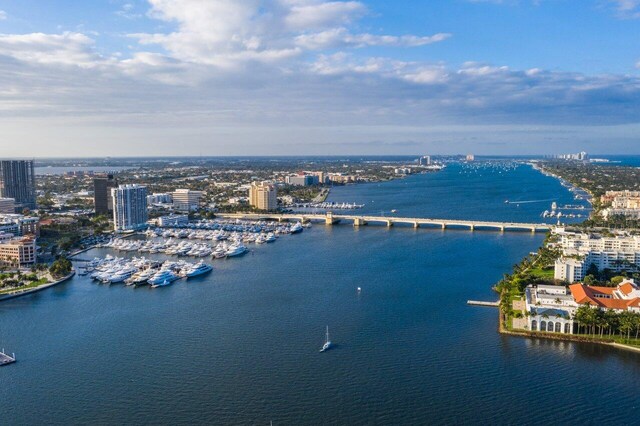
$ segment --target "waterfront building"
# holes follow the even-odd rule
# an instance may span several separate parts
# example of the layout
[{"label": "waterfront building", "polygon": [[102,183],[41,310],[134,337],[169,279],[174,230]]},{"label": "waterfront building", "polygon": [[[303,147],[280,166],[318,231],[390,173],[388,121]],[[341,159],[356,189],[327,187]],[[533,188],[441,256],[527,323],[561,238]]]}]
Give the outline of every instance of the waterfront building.
[{"label": "waterfront building", "polygon": [[395,168],[394,170],[394,174],[399,175],[408,175],[412,173],[412,168],[402,167],[400,168]]},{"label": "waterfront building", "polygon": [[525,304],[524,309],[528,314],[520,322],[522,328],[534,331],[544,331],[568,334],[573,334],[573,315],[578,306],[569,290],[565,286],[543,285],[529,285],[525,290]]},{"label": "waterfront building", "polygon": [[605,205],[609,205],[609,207],[602,210],[602,215],[606,221],[613,216],[623,216],[630,219],[640,219],[640,191],[632,191],[626,190],[624,191],[608,191],[603,195],[601,197],[601,203]]},{"label": "waterfront building", "polygon": [[10,214],[15,213],[15,199],[11,198],[0,198],[0,214]]},{"label": "waterfront building", "polygon": [[568,154],[557,155],[556,158],[565,160],[576,161],[586,161],[590,158],[587,152],[582,151],[578,153]]},{"label": "waterfront building", "polygon": [[118,185],[117,179],[111,174],[95,177],[93,181],[94,187],[94,205],[96,214],[110,215],[113,211],[113,204],[111,194],[111,189],[117,187]]},{"label": "waterfront building", "polygon": [[466,156],[466,160],[467,162],[471,162],[475,161],[475,155],[473,154],[467,154]]},{"label": "waterfront building", "polygon": [[343,184],[356,182],[357,181],[357,177],[353,175],[345,175],[341,173],[329,173],[327,176],[329,182],[334,183]]},{"label": "waterfront building", "polygon": [[609,287],[589,286],[582,284],[574,284],[569,287],[576,306],[587,304],[602,310],[612,310],[616,312],[628,311],[640,312],[640,287],[632,280],[626,280],[614,287]]},{"label": "waterfront building", "polygon": [[196,191],[188,189],[177,189],[172,193],[173,205],[174,209],[178,211],[182,211],[187,212],[197,210],[199,207],[201,199],[204,195],[204,191]]},{"label": "waterfront building", "polygon": [[5,198],[13,198],[15,203],[16,210],[29,209],[31,210],[36,209],[36,198],[35,181],[34,164],[33,160],[2,160],[0,163],[0,197]]},{"label": "waterfront building", "polygon": [[419,165],[424,166],[428,166],[432,164],[431,159],[431,157],[427,155],[420,157],[418,161]]},{"label": "waterfront building", "polygon": [[34,237],[24,237],[20,238],[14,238],[9,240],[5,239],[0,240],[0,264],[16,268],[21,267],[28,267],[36,263],[36,241]]},{"label": "waterfront building", "polygon": [[308,186],[317,185],[320,183],[320,179],[318,175],[304,174],[300,174],[293,176],[285,176],[285,182],[290,185],[299,186]]},{"label": "waterfront building", "polygon": [[120,185],[119,187],[111,189],[112,200],[114,208],[113,212],[114,230],[120,232],[137,230],[145,227],[148,219],[147,206],[147,187],[139,185]]},{"label": "waterfront building", "polygon": [[171,215],[167,216],[164,216],[157,219],[158,226],[163,227],[174,227],[186,225],[189,223],[189,219],[188,215]]},{"label": "waterfront building", "polygon": [[622,235],[607,237],[592,234],[574,233],[562,231],[558,233],[560,239],[557,247],[562,248],[562,256],[555,261],[554,278],[558,280],[566,281],[570,283],[582,281],[586,275],[589,268],[594,265],[600,270],[606,269],[617,272],[625,271],[630,272],[638,271],[638,265],[640,265],[640,236]]},{"label": "waterfront building", "polygon": [[252,182],[249,192],[249,198],[251,206],[260,210],[276,210],[278,205],[277,202],[277,190],[276,186],[269,182]]}]

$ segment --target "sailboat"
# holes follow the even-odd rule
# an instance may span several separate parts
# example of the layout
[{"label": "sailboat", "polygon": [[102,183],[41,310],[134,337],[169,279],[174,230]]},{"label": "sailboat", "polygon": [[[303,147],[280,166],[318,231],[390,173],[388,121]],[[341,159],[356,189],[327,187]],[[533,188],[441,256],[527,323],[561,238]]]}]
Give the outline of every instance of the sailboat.
[{"label": "sailboat", "polygon": [[326,340],[323,346],[320,351],[321,353],[326,351],[330,349],[332,345],[331,340],[330,342],[329,336],[328,325],[326,328]]}]

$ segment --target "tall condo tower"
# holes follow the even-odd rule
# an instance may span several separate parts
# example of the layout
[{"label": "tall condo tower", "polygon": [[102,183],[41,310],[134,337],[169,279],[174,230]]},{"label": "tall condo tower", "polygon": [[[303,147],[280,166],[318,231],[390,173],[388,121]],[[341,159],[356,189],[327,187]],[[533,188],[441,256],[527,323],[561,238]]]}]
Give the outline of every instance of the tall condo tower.
[{"label": "tall condo tower", "polygon": [[34,164],[33,160],[0,160],[0,198],[12,198],[15,202],[15,208],[19,211],[26,208],[31,209],[36,209],[36,198],[35,181]]},{"label": "tall condo tower", "polygon": [[111,193],[113,208],[114,230],[122,232],[127,231],[134,231],[143,228],[148,220],[147,203],[147,187],[139,185],[120,185],[119,187],[111,189]]}]

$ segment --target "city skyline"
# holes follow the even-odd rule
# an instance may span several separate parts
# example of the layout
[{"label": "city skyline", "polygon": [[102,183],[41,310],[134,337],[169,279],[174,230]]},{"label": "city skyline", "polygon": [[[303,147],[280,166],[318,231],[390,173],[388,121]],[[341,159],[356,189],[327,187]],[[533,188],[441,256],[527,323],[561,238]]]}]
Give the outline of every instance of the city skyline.
[{"label": "city skyline", "polygon": [[42,3],[29,0],[18,3],[0,0],[0,68],[5,76],[0,85],[0,97],[3,101],[0,130],[5,157],[83,157],[90,147],[91,156],[341,155],[437,153],[458,153],[531,155],[584,150],[594,154],[615,153],[640,154],[636,136],[640,127],[640,48],[636,47],[639,33],[640,1],[622,0],[473,0],[389,3],[378,0],[356,1],[296,0],[213,1],[113,0],[77,5],[65,0]]}]

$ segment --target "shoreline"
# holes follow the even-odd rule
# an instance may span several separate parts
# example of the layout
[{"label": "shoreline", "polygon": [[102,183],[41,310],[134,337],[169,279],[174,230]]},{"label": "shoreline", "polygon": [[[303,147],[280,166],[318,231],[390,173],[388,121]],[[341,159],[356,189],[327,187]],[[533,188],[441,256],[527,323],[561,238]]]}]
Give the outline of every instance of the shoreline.
[{"label": "shoreline", "polygon": [[56,281],[49,283],[44,284],[40,286],[21,291],[16,289],[16,292],[3,295],[0,296],[0,302],[3,301],[12,299],[41,291],[57,285],[67,281],[73,277],[77,273],[73,269],[70,274]]},{"label": "shoreline", "polygon": [[523,330],[514,331],[505,329],[502,312],[498,312],[499,324],[498,330],[499,334],[515,337],[519,337],[531,339],[540,339],[560,341],[576,343],[582,343],[593,344],[615,348],[621,350],[640,353],[640,346],[635,346],[603,340],[598,340],[584,336],[575,334],[562,334],[539,332],[535,332]]}]

